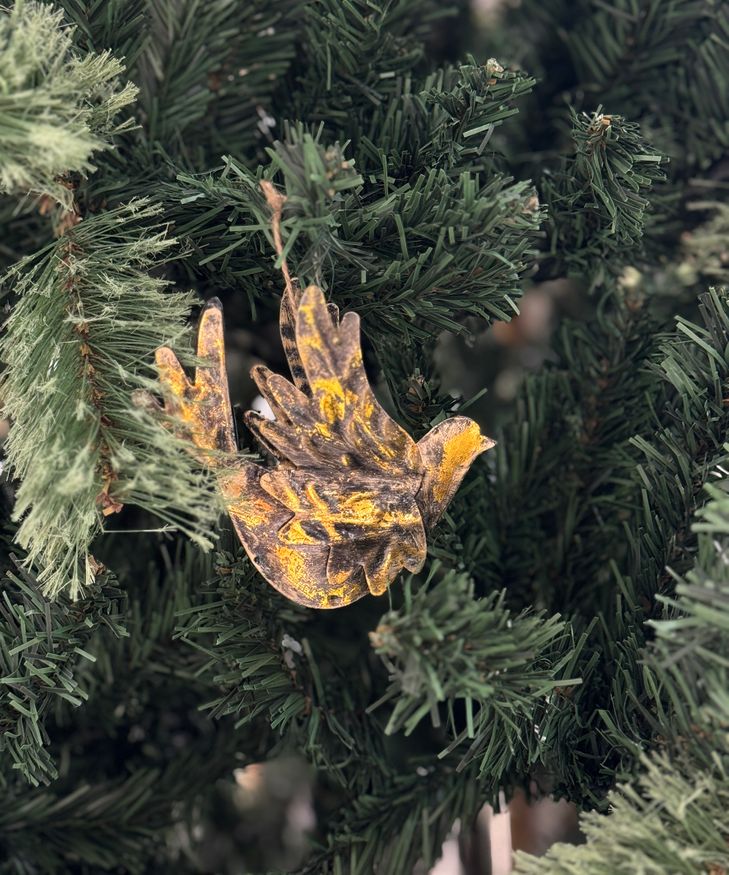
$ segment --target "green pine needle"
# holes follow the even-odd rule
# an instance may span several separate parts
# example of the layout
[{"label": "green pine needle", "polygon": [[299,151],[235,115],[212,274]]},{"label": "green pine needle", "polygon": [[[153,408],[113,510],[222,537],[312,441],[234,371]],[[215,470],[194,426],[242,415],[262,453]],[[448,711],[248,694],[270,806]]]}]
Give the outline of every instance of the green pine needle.
[{"label": "green pine needle", "polygon": [[[565,677],[562,669],[572,656],[567,629],[559,617],[548,618],[526,612],[512,617],[504,602],[504,594],[495,593],[481,600],[474,598],[474,584],[467,576],[444,572],[434,563],[424,584],[413,590],[413,579],[405,581],[403,608],[385,614],[369,638],[387,668],[390,682],[385,693],[373,707],[393,703],[385,732],[390,733],[402,730],[409,736],[426,716],[436,727],[443,723],[448,743],[438,756],[444,756],[455,751],[460,758],[459,771],[474,760],[480,761],[480,771],[494,781],[509,768],[509,762],[519,748],[530,752],[523,757],[529,763],[539,762],[541,746],[547,737],[540,725],[551,720],[550,711],[559,710],[561,698],[555,693],[580,683],[579,679]],[[458,712],[465,708],[465,718]]]},{"label": "green pine needle", "polygon": [[72,207],[73,193],[63,179],[70,173],[86,174],[94,169],[91,159],[94,153],[110,147],[109,136],[130,127],[130,120],[118,124],[115,120],[122,109],[134,101],[138,90],[132,83],[122,84],[117,80],[124,69],[123,64],[109,53],[79,55],[73,48],[74,29],[62,26],[62,12],[41,4],[22,0],[9,9],[0,10],[0,82],[3,88],[0,103],[0,192],[16,194],[30,193],[52,198],[68,210]]},{"label": "green pine needle", "polygon": [[21,522],[16,539],[28,552],[28,563],[41,569],[39,578],[47,595],[67,591],[75,598],[92,584],[95,563],[89,552],[91,541],[102,530],[102,510],[126,503],[146,508],[207,546],[217,511],[204,473],[194,468],[182,442],[136,400],[139,391],[154,389],[153,355],[158,345],[178,343],[185,333],[185,319],[192,301],[190,295],[168,291],[166,281],[150,276],[149,270],[162,262],[175,242],[155,220],[160,210],[143,200],[84,220],[41,253],[12,269],[5,280],[18,299],[6,324],[0,355],[7,366],[1,382],[6,409],[14,423],[6,447],[11,470],[21,480],[13,516]]}]

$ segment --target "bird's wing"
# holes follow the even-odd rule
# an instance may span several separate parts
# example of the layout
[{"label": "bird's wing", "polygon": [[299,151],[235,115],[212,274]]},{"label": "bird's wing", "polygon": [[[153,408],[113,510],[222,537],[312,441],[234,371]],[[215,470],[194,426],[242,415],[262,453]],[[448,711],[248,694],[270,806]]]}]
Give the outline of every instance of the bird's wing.
[{"label": "bird's wing", "polygon": [[413,488],[416,483],[376,477],[350,478],[345,472],[322,479],[319,471],[280,465],[261,476],[261,486],[269,494],[295,514],[279,532],[281,539],[292,544],[308,544],[316,542],[345,543],[380,536],[392,529],[422,528],[422,517],[416,503]]},{"label": "bird's wing", "polygon": [[353,581],[364,574],[368,588],[375,596],[383,592],[402,567],[414,572],[420,570],[426,554],[426,540],[422,517],[415,500],[418,478],[401,479],[371,475],[351,477],[345,469],[322,479],[319,470],[297,468],[285,463],[260,476],[260,484],[265,492],[294,514],[278,531],[277,540],[283,545],[309,547],[326,543],[331,547],[327,567],[327,577],[334,586]]},{"label": "bird's wing", "polygon": [[301,371],[295,384],[260,366],[252,374],[275,419],[270,420],[248,412],[245,420],[261,444],[279,460],[279,466],[260,477],[261,488],[293,514],[275,536],[282,545],[312,548],[315,544],[328,544],[327,579],[332,586],[354,586],[364,577],[371,593],[382,594],[401,568],[417,571],[425,559],[426,542],[422,516],[415,499],[423,478],[422,460],[415,442],[382,408],[372,392],[363,366],[358,315],[348,312],[339,323],[327,306],[321,290],[312,285],[304,291],[296,313],[296,351]]},{"label": "bird's wing", "polygon": [[260,481],[267,469],[249,462],[243,462],[239,467],[226,471],[222,479],[221,487],[234,527],[252,562],[268,582],[292,601],[308,607],[320,609],[335,608],[350,604],[368,594],[369,590],[362,567],[355,569],[349,574],[330,579],[329,571],[332,548],[326,543],[303,545],[286,543],[277,535],[291,518],[291,512],[262,488]]},{"label": "bird's wing", "polygon": [[216,297],[207,302],[201,314],[198,330],[197,355],[205,364],[195,368],[195,374],[192,380],[187,377],[174,352],[168,347],[160,347],[156,353],[156,361],[167,413],[174,415],[198,449],[203,460],[212,465],[219,460],[215,453],[234,454],[237,449],[233,417],[228,388],[224,345],[222,305]]},{"label": "bird's wing", "polygon": [[355,469],[379,475],[400,476],[405,473],[422,474],[422,462],[415,442],[381,407],[370,387],[363,364],[360,340],[359,316],[348,312],[338,324],[329,311],[322,292],[315,286],[309,286],[303,293],[296,316],[296,346],[304,377],[297,386],[263,367],[256,367],[252,373],[260,391],[269,404],[275,419],[267,420],[254,413],[246,414],[247,423],[260,442],[280,460],[289,462],[298,467],[336,469],[347,468],[354,477]]}]

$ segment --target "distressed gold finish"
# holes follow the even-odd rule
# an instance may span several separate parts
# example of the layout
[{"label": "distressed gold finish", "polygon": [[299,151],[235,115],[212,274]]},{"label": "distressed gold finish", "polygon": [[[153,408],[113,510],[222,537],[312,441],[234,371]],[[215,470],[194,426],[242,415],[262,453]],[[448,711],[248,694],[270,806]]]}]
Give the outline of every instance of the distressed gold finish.
[{"label": "distressed gold finish", "polygon": [[[274,415],[272,421],[250,411],[244,416],[249,429],[274,461],[270,468],[234,456],[236,449],[224,357],[222,311],[218,301],[210,302],[202,314],[198,337],[198,355],[209,360],[209,366],[197,368],[194,381],[188,379],[170,348],[160,348],[156,357],[168,411],[176,415],[202,458],[215,469],[219,487],[238,535],[253,563],[270,584],[296,603],[315,608],[332,608],[350,604],[367,594],[382,595],[401,569],[418,572],[426,559],[426,531],[439,519],[476,456],[493,446],[472,420],[459,415],[439,424],[417,443],[383,410],[370,388],[362,362],[359,315],[349,312],[341,319],[316,285],[301,291],[283,266],[286,287],[281,306],[280,331],[294,382],[257,365],[250,373]],[[263,187],[273,211],[274,242],[281,253],[279,223],[283,198],[266,183]]]}]

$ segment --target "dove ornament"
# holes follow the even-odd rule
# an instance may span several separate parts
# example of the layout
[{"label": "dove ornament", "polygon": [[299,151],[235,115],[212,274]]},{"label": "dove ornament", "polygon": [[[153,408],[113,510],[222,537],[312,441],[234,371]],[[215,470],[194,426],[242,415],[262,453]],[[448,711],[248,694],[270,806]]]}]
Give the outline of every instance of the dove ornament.
[{"label": "dove ornament", "polygon": [[383,410],[370,387],[363,365],[358,314],[349,311],[341,318],[316,285],[300,290],[285,269],[286,287],[281,304],[280,329],[292,381],[258,365],[250,373],[275,417],[270,420],[250,411],[245,414],[246,424],[272,463],[266,466],[238,456],[225,365],[222,307],[217,300],[209,301],[201,315],[196,353],[209,364],[198,368],[190,381],[170,348],[158,349],[156,359],[167,410],[180,421],[199,455],[215,470],[219,489],[235,529],[251,561],[269,583],[292,601],[313,608],[328,609],[348,605],[368,594],[382,595],[402,569],[417,573],[426,559],[426,533],[441,516],[476,456],[495,445],[472,420],[458,415],[442,422],[417,442]]}]

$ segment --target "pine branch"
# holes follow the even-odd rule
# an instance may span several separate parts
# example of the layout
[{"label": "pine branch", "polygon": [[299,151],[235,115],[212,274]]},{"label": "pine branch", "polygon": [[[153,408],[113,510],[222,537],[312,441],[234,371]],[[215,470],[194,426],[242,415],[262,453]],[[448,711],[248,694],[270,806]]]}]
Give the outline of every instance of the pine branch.
[{"label": "pine branch", "polygon": [[230,760],[233,755],[228,746],[232,734],[224,727],[214,726],[200,708],[219,689],[201,669],[204,659],[200,653],[173,638],[180,617],[209,600],[200,585],[211,576],[212,558],[184,540],[161,539],[157,550],[134,554],[128,550],[128,533],[109,536],[104,558],[125,582],[124,637],[113,637],[107,634],[94,634],[85,647],[95,661],[80,665],[77,675],[87,695],[82,709],[72,712],[63,702],[54,711],[48,727],[54,753],[63,749],[66,728],[72,725],[75,737],[92,751],[98,768],[106,775],[120,771],[119,750],[128,758],[121,771],[143,766],[165,767],[185,750],[192,755],[195,743],[208,750],[219,744]]},{"label": "pine branch", "polygon": [[729,746],[726,739],[726,727],[729,723],[729,578],[727,574],[727,551],[729,547],[729,506],[726,467],[720,463],[713,472],[715,479],[706,486],[707,503],[697,511],[692,529],[698,536],[695,566],[678,579],[674,596],[660,597],[666,609],[663,619],[652,622],[657,638],[647,656],[647,661],[666,686],[674,709],[672,717],[678,746],[689,749],[693,757],[706,768],[714,763],[717,749],[729,760]]},{"label": "pine branch", "polygon": [[[625,0],[608,5],[592,0],[585,0],[575,16],[574,3],[569,8],[570,18],[580,23],[570,31],[566,41],[583,87],[642,121],[659,134],[663,149],[682,163],[701,167],[723,155],[729,146],[729,135],[725,123],[729,111],[726,90],[722,85],[729,77],[729,61],[725,48],[729,33],[729,12],[720,4],[678,0],[663,3],[659,0],[643,0],[638,4]],[[629,109],[638,102],[646,109],[639,115]]]},{"label": "pine branch", "polygon": [[622,787],[610,796],[611,812],[609,816],[592,813],[582,818],[581,825],[587,843],[580,845],[556,844],[541,859],[517,854],[516,872],[525,875],[581,875],[586,872],[596,875],[633,875],[637,872],[659,875],[670,872],[682,875],[719,875],[729,867],[729,831],[726,818],[729,796],[726,769],[719,765],[700,772],[689,761],[670,762],[663,757],[644,760],[645,771],[636,785]]},{"label": "pine branch", "polygon": [[427,716],[435,727],[442,725],[448,743],[438,757],[455,752],[460,755],[459,771],[475,760],[481,773],[496,785],[516,758],[523,759],[526,770],[540,759],[541,726],[554,690],[579,683],[579,679],[564,678],[562,669],[573,657],[565,624],[558,619],[525,612],[512,618],[504,603],[504,595],[495,593],[482,600],[474,599],[474,584],[464,575],[441,573],[436,562],[423,585],[414,591],[412,578],[405,583],[402,609],[385,614],[376,629],[369,637],[387,669],[390,681],[385,694],[372,707],[393,703],[385,732],[392,733],[403,729],[409,736]]},{"label": "pine branch", "polygon": [[[115,611],[121,594],[107,584],[90,598],[72,603],[63,595],[48,603],[28,576],[21,572],[19,586],[8,578],[3,598],[14,609],[0,614],[0,635],[17,653],[12,656],[16,678],[6,677],[8,695],[0,700],[0,714],[18,715],[7,703],[17,699],[29,708],[37,703],[38,719],[34,728],[26,718],[17,719],[17,732],[7,735],[7,753],[22,735],[26,760],[33,762],[34,746],[49,764],[43,779],[54,778],[47,792],[28,787],[9,754],[0,760],[0,845],[4,849],[0,872],[26,871],[31,866],[56,873],[109,871],[118,866],[118,853],[123,852],[125,871],[141,875],[157,855],[177,871],[196,872],[194,851],[204,815],[213,815],[217,782],[231,779],[234,766],[243,762],[236,751],[250,743],[248,738],[207,720],[198,708],[215,689],[197,676],[200,660],[194,650],[171,640],[178,618],[199,596],[197,582],[210,576],[211,559],[183,542],[173,552],[163,546],[156,557],[126,550],[123,536],[112,537],[109,561],[121,569],[125,584],[123,630]],[[20,632],[12,638],[15,618]]]},{"label": "pine branch", "polygon": [[43,0],[49,7],[63,10],[64,20],[72,25],[68,30],[75,46],[84,53],[110,51],[117,57],[124,58],[131,80],[135,78],[135,63],[150,39],[149,18],[148,14],[149,0],[114,0],[101,4],[88,0]]},{"label": "pine branch", "polygon": [[670,698],[656,669],[639,664],[652,633],[644,622],[661,614],[655,598],[673,587],[666,565],[684,572],[691,562],[696,542],[690,531],[691,516],[702,503],[702,488],[713,466],[724,459],[723,443],[729,422],[723,390],[727,376],[727,296],[716,291],[703,300],[704,326],[680,322],[675,330],[661,334],[646,307],[633,300],[606,299],[594,322],[563,326],[557,366],[527,380],[514,422],[501,436],[494,454],[495,476],[486,465],[477,468],[469,491],[449,508],[454,529],[445,531],[435,547],[446,556],[457,554],[485,591],[507,584],[508,600],[518,609],[539,602],[550,612],[568,613],[576,636],[586,636],[580,657],[569,671],[584,681],[554,715],[542,750],[556,790],[598,806],[616,778],[631,773],[645,746],[671,736]]},{"label": "pine branch", "polygon": [[65,789],[59,785],[49,790],[5,794],[0,802],[0,830],[7,873],[35,871],[62,873],[81,872],[88,875],[118,869],[121,854],[125,871],[133,875],[143,875],[158,852],[165,852],[167,839],[182,813],[178,801],[194,789],[201,793],[211,773],[201,770],[199,761],[190,762],[187,757],[178,757],[177,761],[165,770],[146,768],[122,777],[91,779],[79,775],[77,783]]},{"label": "pine branch", "polygon": [[109,137],[129,127],[132,121],[114,122],[120,111],[134,101],[137,90],[132,84],[121,85],[118,81],[124,66],[108,52],[81,56],[73,49],[73,30],[62,27],[62,13],[33,2],[23,2],[0,12],[0,79],[5,83],[0,108],[0,193],[41,195],[53,199],[68,210],[72,204],[72,192],[64,180],[69,173],[87,174],[94,169],[91,158],[94,152],[110,148]]},{"label": "pine branch", "polygon": [[552,61],[544,70],[543,107],[552,99],[563,106],[565,94],[574,106],[599,102],[642,124],[660,150],[671,157],[673,178],[679,183],[705,170],[712,162],[720,161],[729,144],[727,91],[725,84],[729,76],[729,58],[725,49],[729,32],[729,13],[723,3],[704,0],[585,0],[556,0],[545,5],[537,0],[527,0],[518,11],[520,23],[530,28],[526,37],[522,31],[518,52],[537,76],[541,72],[533,63]]},{"label": "pine branch", "polygon": [[468,409],[462,403],[463,399],[453,393],[444,391],[435,358],[436,340],[404,345],[377,338],[377,354],[392,401],[401,419],[415,438],[420,438],[432,427],[453,413]]},{"label": "pine branch", "polygon": [[183,322],[192,299],[188,295],[165,292],[166,283],[147,274],[174,243],[154,221],[159,211],[142,200],[83,221],[47,249],[13,268],[6,278],[19,298],[8,320],[0,354],[7,367],[1,382],[6,409],[14,423],[6,446],[9,465],[22,482],[16,495],[15,518],[21,520],[17,539],[28,551],[28,563],[42,567],[39,578],[47,595],[67,589],[74,598],[94,581],[95,562],[88,552],[92,540],[101,530],[102,518],[129,503],[148,509],[204,544],[218,510],[206,487],[207,477],[192,466],[185,447],[152,413],[138,405],[136,391],[154,389],[153,352],[160,344],[177,342],[184,332]]},{"label": "pine branch", "polygon": [[[208,165],[224,152],[245,156],[261,139],[268,141],[267,112],[273,90],[290,65],[294,52],[293,42],[296,32],[297,4],[292,0],[253,0],[242,5],[230,0],[214,0],[202,5],[195,0],[152,0],[146,4],[150,35],[135,71],[140,87],[140,102],[145,135],[150,142],[164,142],[168,154],[179,156],[184,165]],[[208,164],[201,160],[207,151]]]},{"label": "pine branch", "polygon": [[[268,177],[280,172],[288,200],[284,226],[287,258],[303,282],[311,280],[332,288],[336,301],[361,313],[366,329],[375,323],[399,341],[422,340],[443,329],[464,332],[463,319],[470,314],[481,319],[510,318],[516,310],[513,298],[521,293],[521,279],[531,260],[532,235],[540,216],[531,187],[494,174],[482,182],[479,175],[432,169],[403,184],[361,178],[338,146],[325,148],[309,135],[292,130],[286,143],[280,143],[272,151]],[[280,287],[273,265],[262,275],[261,256],[269,248],[263,235],[270,221],[268,211],[257,189],[257,176],[231,161],[220,179],[180,178],[184,186],[178,196],[184,207],[173,212],[179,230],[202,254],[199,263],[243,287],[254,300],[269,286]],[[205,227],[198,225],[203,208],[206,216]]]},{"label": "pine branch", "polygon": [[640,256],[640,244],[650,207],[646,196],[655,183],[666,178],[660,166],[666,160],[642,139],[638,126],[625,121],[622,117],[596,113],[578,115],[572,111],[572,130],[575,152],[555,174],[545,175],[540,191],[549,215],[547,230],[549,241],[548,271],[550,276],[573,275],[585,278],[592,288],[620,274],[627,260]]},{"label": "pine branch", "polygon": [[301,718],[309,707],[306,689],[298,676],[305,658],[298,631],[306,616],[305,612],[286,601],[265,584],[240,550],[237,556],[219,553],[216,558],[215,573],[208,582],[209,592],[216,597],[185,612],[176,636],[199,652],[204,660],[199,667],[200,675],[209,677],[221,693],[204,705],[213,717],[234,716],[236,728],[252,723],[260,724],[259,716],[264,715],[268,727],[280,733],[287,729],[290,723]]},{"label": "pine branch", "polygon": [[269,749],[298,750],[337,790],[342,808],[351,805],[357,793],[389,774],[381,722],[365,713],[371,691],[370,684],[362,683],[353,688],[348,682],[359,655],[359,646],[366,647],[366,636],[353,648],[349,626],[338,634],[332,621],[323,624],[315,612],[301,609],[282,598],[262,580],[240,548],[234,554],[222,553],[216,556],[215,572],[207,583],[205,601],[181,612],[176,638],[193,647],[199,661],[196,676],[217,692],[205,701],[203,708],[225,726],[232,717],[235,730]]},{"label": "pine branch", "polygon": [[335,0],[322,0],[306,7],[303,20],[298,62],[292,71],[297,87],[292,94],[292,111],[288,117],[314,124],[323,123],[332,139],[339,137],[332,128],[349,128],[348,137],[355,131],[371,134],[366,119],[379,106],[384,105],[401,92],[403,80],[423,65],[425,54],[425,41],[435,21],[452,13],[451,9],[431,0],[404,0],[374,5],[364,0],[352,0],[345,5]]},{"label": "pine branch", "polygon": [[333,816],[329,837],[299,871],[299,875],[338,875],[341,871],[353,875],[369,875],[374,872],[389,873],[429,870],[441,856],[443,843],[457,818],[465,829],[475,818],[487,794],[474,773],[463,774],[429,763],[415,767],[415,774],[391,775],[389,781],[359,796],[345,813]]},{"label": "pine branch", "polygon": [[[64,596],[50,603],[42,594],[37,581],[19,567],[6,572],[0,582],[0,747],[0,755],[32,785],[47,784],[58,777],[58,771],[48,750],[49,739],[45,724],[49,712],[61,699],[75,709],[87,699],[88,693],[78,678],[84,660],[96,661],[88,649],[91,638],[99,630],[117,637],[125,635],[119,611],[121,593],[105,579],[103,589],[98,583],[83,600],[71,602]],[[6,778],[0,772],[0,784],[8,785]]]},{"label": "pine branch", "polygon": [[675,598],[661,600],[672,609],[670,617],[653,623],[658,638],[647,654],[647,663],[659,683],[665,685],[670,709],[661,724],[672,727],[671,755],[642,757],[642,773],[636,783],[620,787],[610,796],[611,812],[607,817],[593,813],[583,817],[581,824],[587,840],[583,846],[556,845],[539,861],[520,854],[517,872],[562,875],[587,871],[600,873],[667,872],[723,872],[729,865],[729,830],[725,814],[729,801],[727,725],[729,721],[729,698],[726,692],[729,679],[729,579],[727,575],[727,550],[729,546],[729,506],[726,471],[720,467],[716,473],[722,479],[708,488],[709,501],[697,513],[694,527],[699,539],[696,564],[677,585]]},{"label": "pine branch", "polygon": [[[455,817],[465,825],[502,788],[537,785],[614,815],[587,817],[588,844],[538,861],[544,872],[719,872],[726,868],[727,698],[726,487],[729,361],[729,309],[725,292],[711,292],[692,313],[702,278],[724,278],[727,15],[713,0],[522,0],[516,52],[542,81],[530,105],[531,76],[492,60],[433,67],[427,45],[445,8],[434,0],[249,0],[183,0],[61,0],[62,19],[47,6],[19,4],[0,17],[3,47],[19,40],[20,20],[48,21],[49,40],[22,37],[37,50],[4,72],[32,77],[7,92],[26,94],[33,124],[53,91],[55,127],[65,136],[79,118],[84,154],[55,172],[55,152],[28,168],[69,207],[71,181],[81,222],[46,229],[9,194],[0,211],[7,224],[0,259],[38,252],[10,271],[2,401],[14,419],[9,440],[23,541],[42,574],[14,570],[0,584],[0,748],[0,871],[89,875],[123,865],[131,874],[205,869],[194,847],[224,829],[215,786],[233,790],[232,768],[295,750],[317,774],[318,832],[306,873],[406,873],[432,864]],[[562,319],[547,365],[528,378],[495,452],[479,462],[430,540],[431,574],[392,586],[389,612],[375,598],[324,615],[294,608],[261,581],[240,551],[211,558],[152,533],[91,539],[122,504],[136,504],[203,539],[216,515],[205,482],[174,435],[139,402],[157,387],[149,364],[157,344],[177,342],[191,302],[152,277],[189,275],[203,298],[222,290],[231,337],[256,334],[251,355],[276,358],[256,327],[276,308],[282,283],[270,239],[270,215],[258,186],[269,178],[288,196],[283,227],[288,262],[301,280],[324,284],[329,298],[364,315],[367,366],[416,435],[456,407],[441,385],[434,349],[437,334],[510,317],[535,258],[534,237],[543,218],[550,246],[540,262],[545,275],[574,278],[604,294],[580,299],[579,321]],[[106,76],[107,50],[128,58],[129,76],[142,87],[140,127],[108,143],[122,89]],[[101,579],[83,588],[99,560],[115,569],[127,595],[121,620],[115,583]],[[613,115],[578,114],[602,102]],[[539,179],[546,212],[526,178]],[[88,64],[82,89],[70,72]],[[185,249],[173,251],[166,223]],[[674,321],[679,293],[687,316]]]},{"label": "pine branch", "polygon": [[[427,77],[419,94],[413,96],[412,103],[428,119],[412,125],[415,130],[427,127],[430,138],[420,146],[418,158],[424,164],[445,164],[455,169],[459,167],[474,169],[481,163],[488,169],[492,169],[494,146],[489,147],[494,131],[519,112],[515,102],[530,94],[536,81],[522,71],[506,70],[494,57],[479,65],[473,56],[469,56],[468,63],[439,70]],[[396,139],[401,123],[390,110],[377,141],[388,142],[391,138]],[[403,99],[404,109],[408,102]]]}]

